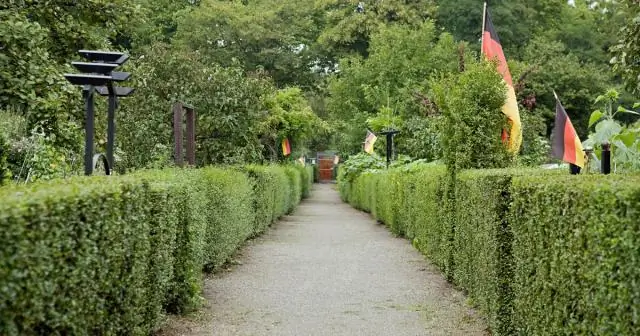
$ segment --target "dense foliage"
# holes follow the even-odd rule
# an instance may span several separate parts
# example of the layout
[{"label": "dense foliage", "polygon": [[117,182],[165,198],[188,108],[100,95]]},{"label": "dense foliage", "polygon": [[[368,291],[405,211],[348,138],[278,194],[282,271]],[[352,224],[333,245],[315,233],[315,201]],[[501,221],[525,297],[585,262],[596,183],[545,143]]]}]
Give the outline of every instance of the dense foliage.
[{"label": "dense foliage", "polygon": [[[178,100],[195,106],[198,116],[198,164],[282,161],[278,144],[285,135],[297,139],[293,144],[295,157],[317,150],[337,149],[344,157],[360,152],[367,126],[375,131],[393,127],[403,132],[397,138],[397,152],[418,159],[437,160],[443,158],[445,102],[436,103],[435,78],[456,76],[478,57],[483,4],[470,0],[448,1],[323,1],[117,0],[84,0],[75,2],[11,0],[0,5],[0,112],[14,120],[25,119],[25,126],[19,134],[5,135],[10,146],[9,165],[15,179],[22,180],[65,176],[80,171],[83,116],[80,90],[66,83],[61,74],[74,71],[67,63],[78,59],[77,48],[126,50],[133,56],[125,68],[134,74],[130,85],[138,90],[134,96],[123,100],[118,111],[117,164],[118,172],[169,165],[171,161],[171,106]],[[524,139],[521,155],[513,162],[524,165],[535,165],[549,161],[548,146],[555,102],[551,91],[557,90],[582,140],[588,136],[588,117],[596,97],[610,88],[637,88],[637,28],[638,4],[635,0],[615,1],[512,0],[492,2],[489,7],[514,75],[523,123]],[[97,150],[104,151],[105,138],[104,101],[98,101]],[[48,152],[47,159],[32,161],[35,152]],[[621,92],[620,99],[624,104],[632,100],[629,92]],[[295,104],[276,106],[291,99]],[[50,166],[65,167],[41,171]],[[618,120],[627,124],[634,119]]]},{"label": "dense foliage", "polygon": [[444,78],[433,85],[435,100],[444,117],[444,124],[442,128],[442,142],[444,162],[450,170],[456,170],[468,168],[495,168],[509,166],[512,160],[500,136],[503,129],[507,128],[507,119],[502,113],[501,109],[506,99],[506,86],[492,63],[482,63],[480,64],[470,64],[462,74]]},{"label": "dense foliage", "polygon": [[356,207],[370,212],[394,232],[405,236],[447,275],[450,280],[468,293],[473,301],[488,317],[492,333],[498,335],[588,334],[592,333],[634,335],[640,330],[634,316],[638,315],[638,284],[640,280],[637,258],[640,229],[637,224],[640,192],[637,176],[568,176],[563,172],[536,170],[469,170],[458,173],[454,185],[448,179],[444,166],[422,167],[415,166],[411,169],[396,169],[365,172],[351,181],[340,181],[341,197]]},{"label": "dense foliage", "polygon": [[197,170],[150,170],[119,178],[73,178],[62,183],[57,182],[38,183],[24,187],[9,187],[0,192],[0,242],[0,335],[52,334],[113,334],[146,335],[156,326],[163,311],[182,312],[197,305],[202,285],[202,269],[215,269],[226,261],[247,238],[258,233],[279,217],[291,211],[299,202],[309,183],[309,172],[300,166],[253,166],[237,169],[206,168]]},{"label": "dense foliage", "polygon": [[616,55],[611,61],[616,65],[616,69],[621,72],[626,81],[627,87],[637,93],[640,93],[640,3],[636,0],[624,0],[620,2],[624,9],[623,21],[626,24],[621,28],[620,33],[621,38],[619,42],[613,49]]}]

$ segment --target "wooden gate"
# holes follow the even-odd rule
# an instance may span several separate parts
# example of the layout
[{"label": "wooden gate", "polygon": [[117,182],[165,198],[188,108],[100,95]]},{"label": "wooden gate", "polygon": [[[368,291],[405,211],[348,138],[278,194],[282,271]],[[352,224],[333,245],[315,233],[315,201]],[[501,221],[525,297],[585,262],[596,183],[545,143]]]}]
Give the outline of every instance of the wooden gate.
[{"label": "wooden gate", "polygon": [[333,157],[321,157],[323,158],[319,158],[319,166],[318,164],[319,172],[319,182],[328,182],[333,180],[334,178],[334,161]]}]

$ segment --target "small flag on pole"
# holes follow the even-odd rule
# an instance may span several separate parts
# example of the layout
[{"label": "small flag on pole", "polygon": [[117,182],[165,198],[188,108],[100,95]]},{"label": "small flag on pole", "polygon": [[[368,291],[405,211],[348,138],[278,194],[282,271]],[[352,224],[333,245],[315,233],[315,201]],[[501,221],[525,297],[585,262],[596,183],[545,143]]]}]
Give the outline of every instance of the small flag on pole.
[{"label": "small flag on pole", "polygon": [[374,150],[374,145],[377,139],[377,136],[372,132],[368,130],[367,131],[367,135],[364,144],[364,151],[370,154],[373,154]]},{"label": "small flag on pole", "polygon": [[554,91],[556,99],[556,112],[554,130],[553,129],[554,136],[552,148],[554,157],[575,165],[583,169],[585,165],[584,151],[580,140],[570,120],[568,115]]},{"label": "small flag on pole", "polygon": [[335,155],[337,156],[334,156],[334,165],[338,165],[340,160],[339,156]]},{"label": "small flag on pole", "polygon": [[516,153],[519,151],[522,141],[522,127],[519,112],[518,105],[512,78],[508,66],[498,35],[494,27],[485,1],[484,9],[482,47],[482,54],[489,60],[497,60],[498,64],[498,71],[502,76],[507,86],[507,99],[502,109],[503,113],[508,117],[511,128],[510,134],[503,130],[502,136],[503,142],[508,142],[508,147],[511,152]]},{"label": "small flag on pole", "polygon": [[291,148],[290,143],[288,138],[284,138],[282,142],[282,147],[283,155],[286,156],[290,155],[291,153]]}]

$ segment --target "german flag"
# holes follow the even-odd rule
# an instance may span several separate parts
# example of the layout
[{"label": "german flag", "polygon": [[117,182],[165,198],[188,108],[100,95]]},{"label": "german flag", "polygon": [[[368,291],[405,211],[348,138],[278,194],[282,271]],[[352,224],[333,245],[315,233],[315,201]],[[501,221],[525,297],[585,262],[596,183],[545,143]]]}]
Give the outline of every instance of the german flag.
[{"label": "german flag", "polygon": [[554,130],[554,136],[552,148],[554,157],[575,165],[581,168],[585,167],[585,161],[583,149],[581,142],[564,108],[556,95],[556,112]]},{"label": "german flag", "polygon": [[507,95],[507,99],[502,109],[503,113],[508,117],[511,128],[509,135],[504,130],[502,136],[503,142],[508,142],[508,147],[511,152],[516,153],[519,151],[522,141],[522,129],[517,100],[512,79],[504,53],[497,33],[493,25],[486,3],[485,2],[484,17],[484,22],[482,44],[482,53],[487,60],[496,60],[498,63],[498,71],[502,76],[508,88]]},{"label": "german flag", "polygon": [[290,143],[288,138],[284,138],[282,142],[282,147],[283,155],[286,156],[290,155],[291,153],[291,148]]},{"label": "german flag", "polygon": [[377,137],[374,133],[367,129],[367,133],[366,138],[364,144],[364,151],[370,154],[373,154],[374,150],[374,145],[377,139]]}]

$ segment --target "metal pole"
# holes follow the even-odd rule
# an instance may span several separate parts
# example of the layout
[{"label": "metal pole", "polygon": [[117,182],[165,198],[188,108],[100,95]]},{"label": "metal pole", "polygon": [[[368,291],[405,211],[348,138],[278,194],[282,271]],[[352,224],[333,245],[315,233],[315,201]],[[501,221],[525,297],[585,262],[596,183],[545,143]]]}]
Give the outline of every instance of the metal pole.
[{"label": "metal pole", "polygon": [[387,133],[386,136],[386,154],[387,168],[389,167],[393,153],[393,134],[391,133]]},{"label": "metal pole", "polygon": [[114,165],[114,152],[115,130],[115,111],[117,102],[117,98],[114,92],[110,92],[109,98],[108,115],[107,153],[107,160],[111,169],[113,169]]},{"label": "metal pole", "polygon": [[611,147],[609,143],[605,143],[603,144],[602,145],[602,149],[601,172],[606,175],[610,174],[611,172],[611,150],[610,152]]},{"label": "metal pole", "polygon": [[95,116],[94,111],[94,86],[89,86],[84,89],[86,110],[85,131],[85,152],[84,161],[85,175],[89,176],[92,175],[93,169],[94,136],[94,120]]},{"label": "metal pole", "polygon": [[580,167],[574,164],[570,164],[570,172],[572,175],[576,175],[580,173],[581,169]]}]

